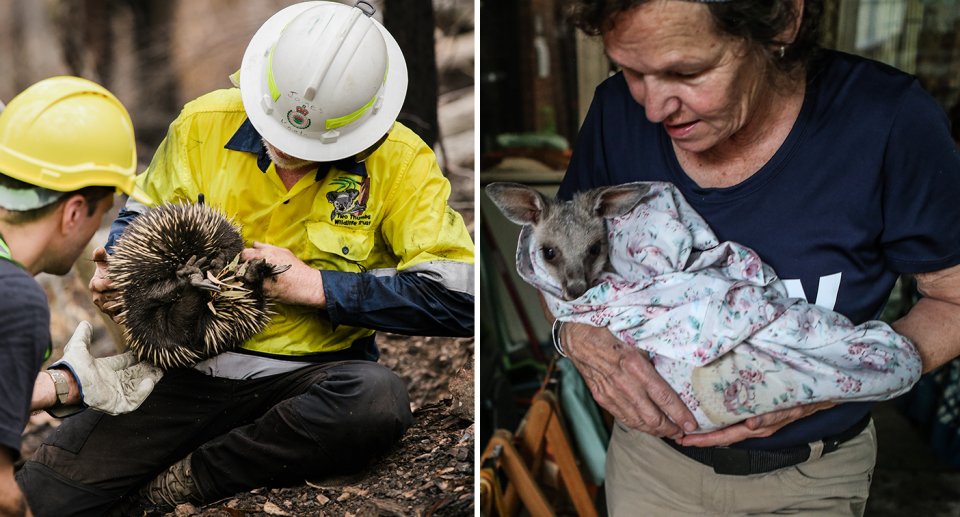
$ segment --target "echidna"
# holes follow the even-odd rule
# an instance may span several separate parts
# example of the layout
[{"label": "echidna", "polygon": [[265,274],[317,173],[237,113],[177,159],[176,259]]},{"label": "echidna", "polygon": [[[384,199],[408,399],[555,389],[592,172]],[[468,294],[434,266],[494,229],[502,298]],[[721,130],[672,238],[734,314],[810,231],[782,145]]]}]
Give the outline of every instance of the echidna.
[{"label": "echidna", "polygon": [[263,280],[286,270],[289,266],[275,266],[263,260],[240,262],[239,257],[244,247],[239,226],[210,207],[200,204],[164,204],[136,218],[125,230],[108,262],[109,275],[118,287],[121,321],[126,325],[125,338],[138,357],[164,369],[190,366],[202,360],[232,349],[262,330],[269,320],[268,302],[263,293]]}]

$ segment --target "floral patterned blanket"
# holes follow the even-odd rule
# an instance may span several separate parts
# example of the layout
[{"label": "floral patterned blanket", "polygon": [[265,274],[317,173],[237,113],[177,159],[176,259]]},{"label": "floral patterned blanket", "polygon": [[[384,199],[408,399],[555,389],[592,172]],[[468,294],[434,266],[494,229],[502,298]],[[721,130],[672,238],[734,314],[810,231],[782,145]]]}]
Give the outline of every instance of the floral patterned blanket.
[{"label": "floral patterned blanket", "polygon": [[517,253],[517,268],[523,279],[543,292],[553,315],[561,320],[606,327],[624,342],[647,351],[658,372],[678,392],[699,423],[698,433],[715,430],[763,413],[819,401],[881,401],[906,393],[921,376],[921,359],[911,342],[877,320],[854,326],[846,316],[788,296],[781,281],[753,250],[732,242],[719,242],[709,227],[671,183],[650,182],[651,192],[630,213],[607,221],[610,258],[617,273],[604,273],[599,282],[575,301],[562,301],[560,285],[548,274],[529,227],[522,230]]}]

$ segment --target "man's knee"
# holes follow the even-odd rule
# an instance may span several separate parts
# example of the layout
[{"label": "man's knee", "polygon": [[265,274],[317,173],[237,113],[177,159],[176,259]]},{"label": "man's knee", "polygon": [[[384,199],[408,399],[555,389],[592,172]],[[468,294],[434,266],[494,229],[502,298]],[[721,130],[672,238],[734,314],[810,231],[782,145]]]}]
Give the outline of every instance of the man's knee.
[{"label": "man's knee", "polygon": [[353,425],[368,425],[382,429],[392,426],[396,427],[396,438],[400,437],[412,423],[412,418],[408,393],[406,387],[398,376],[387,368],[375,363],[371,363],[361,368],[359,376],[363,381],[363,388],[359,391],[355,406],[362,411],[348,416],[348,420],[356,419]]},{"label": "man's knee", "polygon": [[360,454],[371,456],[384,450],[401,437],[413,422],[406,387],[397,375],[377,363],[356,361],[331,369],[323,382],[313,385],[306,393],[295,400],[294,409],[299,420],[317,443],[333,456],[344,455],[355,459]]},{"label": "man's knee", "polygon": [[34,515],[38,517],[71,515],[80,516],[100,515],[118,499],[119,495],[82,484],[64,477],[47,466],[35,461],[29,461],[16,473],[16,480]]},{"label": "man's knee", "polygon": [[122,492],[109,489],[100,482],[105,475],[102,463],[82,461],[78,454],[104,415],[100,412],[89,410],[63,421],[16,474],[16,480],[34,514],[38,516],[51,515],[98,515],[119,498]]}]

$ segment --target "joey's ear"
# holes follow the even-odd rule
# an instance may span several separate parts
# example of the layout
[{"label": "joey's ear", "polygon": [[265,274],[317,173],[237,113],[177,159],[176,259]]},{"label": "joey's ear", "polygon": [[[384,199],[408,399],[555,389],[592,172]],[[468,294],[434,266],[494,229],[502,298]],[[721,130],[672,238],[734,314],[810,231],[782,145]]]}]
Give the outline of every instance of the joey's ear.
[{"label": "joey's ear", "polygon": [[626,184],[607,187],[603,187],[596,189],[596,198],[594,209],[597,214],[605,218],[613,218],[624,214],[634,208],[637,204],[650,190],[650,185],[641,183]]},{"label": "joey's ear", "polygon": [[494,203],[509,220],[519,225],[537,225],[542,220],[548,205],[548,201],[544,196],[534,189],[521,184],[513,183],[498,182],[487,185],[485,191]]}]

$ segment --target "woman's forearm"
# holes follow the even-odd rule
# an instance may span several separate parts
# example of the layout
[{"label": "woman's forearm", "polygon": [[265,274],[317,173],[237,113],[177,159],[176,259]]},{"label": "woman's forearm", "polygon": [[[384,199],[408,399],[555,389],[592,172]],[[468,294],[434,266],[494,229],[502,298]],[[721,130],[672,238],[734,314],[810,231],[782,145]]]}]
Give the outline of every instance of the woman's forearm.
[{"label": "woman's forearm", "polygon": [[960,354],[960,306],[951,302],[924,297],[920,300],[907,315],[891,325],[895,331],[911,340],[920,353],[923,366],[923,372],[926,373],[944,364]]}]

